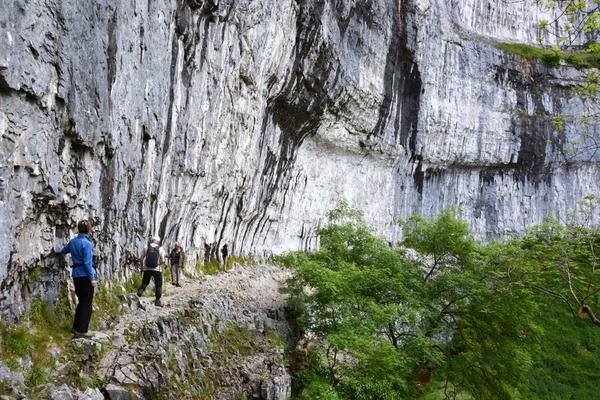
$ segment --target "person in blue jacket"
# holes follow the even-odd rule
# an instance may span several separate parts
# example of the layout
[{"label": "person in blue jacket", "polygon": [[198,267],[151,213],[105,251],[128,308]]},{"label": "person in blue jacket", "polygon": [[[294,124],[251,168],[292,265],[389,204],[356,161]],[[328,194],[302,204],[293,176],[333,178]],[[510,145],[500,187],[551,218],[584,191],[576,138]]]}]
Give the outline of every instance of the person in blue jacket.
[{"label": "person in blue jacket", "polygon": [[85,219],[78,222],[78,236],[70,240],[68,244],[61,249],[62,254],[71,254],[72,262],[72,276],[78,301],[73,324],[72,332],[75,338],[89,338],[94,336],[88,330],[92,312],[92,304],[94,292],[94,288],[97,284],[96,279],[96,273],[92,259],[93,246],[89,239],[89,235],[91,231],[91,223]]}]

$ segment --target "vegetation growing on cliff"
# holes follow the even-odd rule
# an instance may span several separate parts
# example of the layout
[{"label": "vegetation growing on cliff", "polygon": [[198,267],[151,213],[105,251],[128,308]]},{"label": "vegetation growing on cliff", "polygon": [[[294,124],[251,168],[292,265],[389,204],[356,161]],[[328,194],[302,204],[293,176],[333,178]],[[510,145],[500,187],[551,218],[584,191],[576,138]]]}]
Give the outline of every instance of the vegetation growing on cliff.
[{"label": "vegetation growing on cliff", "polygon": [[542,64],[548,67],[556,67],[560,66],[561,60],[577,68],[596,68],[600,67],[600,57],[596,54],[585,51],[597,43],[589,42],[582,51],[572,52],[561,51],[557,46],[551,49],[546,49],[530,45],[518,43],[499,43],[495,46],[501,50],[505,51],[512,54],[516,54],[528,60],[539,59]]}]

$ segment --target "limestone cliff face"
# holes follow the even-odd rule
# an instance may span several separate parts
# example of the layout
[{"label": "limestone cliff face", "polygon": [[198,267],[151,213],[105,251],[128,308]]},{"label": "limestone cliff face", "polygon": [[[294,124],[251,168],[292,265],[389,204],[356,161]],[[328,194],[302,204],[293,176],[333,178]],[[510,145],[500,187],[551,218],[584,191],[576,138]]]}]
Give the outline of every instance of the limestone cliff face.
[{"label": "limestone cliff face", "polygon": [[83,3],[73,0],[2,1],[0,10],[0,314],[9,321],[21,315],[32,295],[54,300],[68,272],[57,252],[71,237],[78,218],[91,219],[100,277],[114,277],[135,263],[141,247],[154,232],[162,236],[165,247],[181,241],[192,263],[215,258],[225,239],[233,243],[233,254],[262,257],[290,249],[311,249],[318,245],[313,232],[341,197],[365,212],[366,220],[393,241],[400,236],[394,220],[417,212],[432,216],[448,205],[460,205],[475,230],[483,236],[519,230],[539,221],[549,208],[566,212],[584,195],[598,191],[598,166],[595,162],[546,172],[545,166],[564,138],[553,137],[549,113],[577,114],[582,108],[569,89],[585,75],[567,66],[552,70],[522,61],[491,46],[496,41],[534,42],[536,12],[521,2],[430,0],[167,0]]}]

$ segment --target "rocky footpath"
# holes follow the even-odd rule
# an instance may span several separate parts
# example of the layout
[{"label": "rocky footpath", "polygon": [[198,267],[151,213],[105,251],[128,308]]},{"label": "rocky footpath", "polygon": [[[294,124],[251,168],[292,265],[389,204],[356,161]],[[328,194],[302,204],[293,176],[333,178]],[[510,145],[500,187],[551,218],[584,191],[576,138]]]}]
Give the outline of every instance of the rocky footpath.
[{"label": "rocky footpath", "polygon": [[[108,329],[96,332],[92,339],[74,339],[70,341],[52,373],[53,383],[29,390],[23,386],[23,376],[0,365],[0,383],[5,389],[1,399],[46,398],[57,400],[109,399],[113,400],[157,398],[196,399],[288,399],[291,395],[291,378],[284,364],[284,345],[293,343],[291,332],[283,316],[284,296],[281,283],[289,276],[289,272],[273,266],[242,266],[235,264],[231,270],[199,280],[185,280],[180,288],[168,284],[163,298],[164,308],[154,306],[153,290],[147,289],[142,299],[131,293],[122,297],[125,313]],[[94,382],[94,387],[82,389],[81,382]],[[101,318],[102,310],[95,312],[92,318]]]}]

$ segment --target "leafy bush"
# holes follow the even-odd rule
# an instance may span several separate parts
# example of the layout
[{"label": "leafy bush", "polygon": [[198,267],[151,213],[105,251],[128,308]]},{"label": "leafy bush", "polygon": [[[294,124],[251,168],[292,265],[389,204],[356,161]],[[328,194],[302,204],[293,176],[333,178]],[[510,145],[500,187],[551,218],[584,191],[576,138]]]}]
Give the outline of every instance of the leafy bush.
[{"label": "leafy bush", "polygon": [[457,219],[455,210],[447,210],[434,220],[415,216],[402,223],[406,234],[402,245],[419,253],[418,258],[409,257],[401,248],[391,248],[384,239],[375,236],[358,212],[343,203],[329,214],[331,224],[318,230],[322,248],[314,253],[292,252],[276,259],[293,269],[289,307],[295,307],[296,325],[300,330],[323,338],[316,350],[316,359],[321,361],[302,376],[304,393],[317,381],[322,385],[324,379],[340,398],[355,399],[369,398],[378,399],[414,397],[433,373],[452,383],[456,390],[469,393],[477,398],[493,399],[511,396],[527,386],[524,376],[531,364],[531,354],[536,348],[538,333],[532,317],[536,309],[530,293],[519,281],[513,281],[502,264],[495,260],[504,258],[498,246],[483,247],[474,240],[465,222]]},{"label": "leafy bush", "polygon": [[554,68],[560,66],[561,56],[557,53],[551,52],[553,53],[547,53],[543,54],[540,58],[542,64],[547,67],[552,68]]}]

